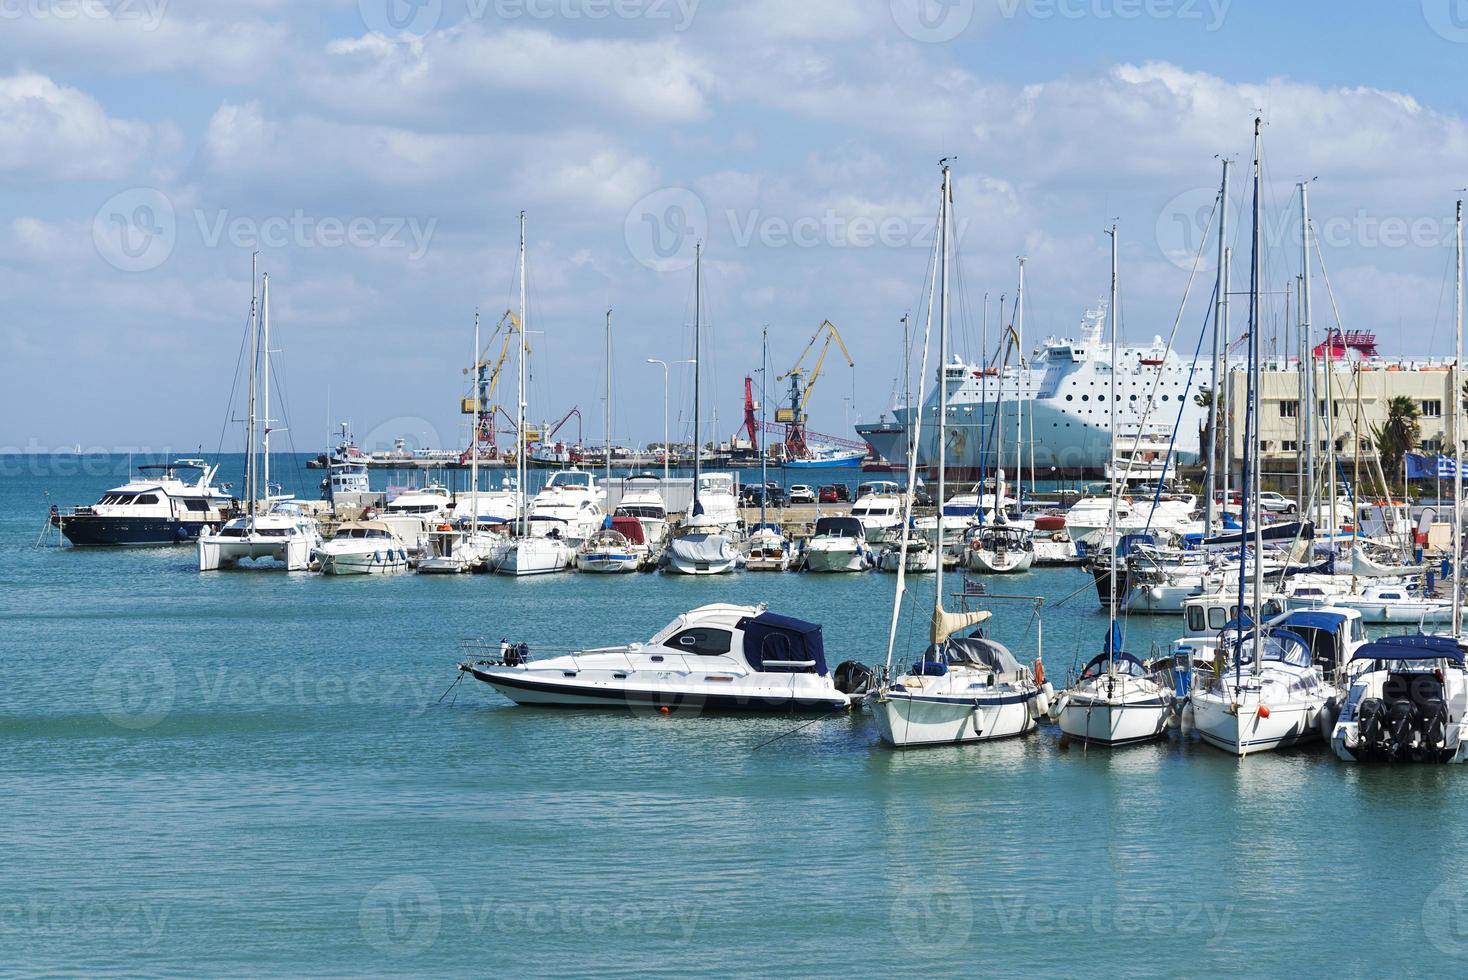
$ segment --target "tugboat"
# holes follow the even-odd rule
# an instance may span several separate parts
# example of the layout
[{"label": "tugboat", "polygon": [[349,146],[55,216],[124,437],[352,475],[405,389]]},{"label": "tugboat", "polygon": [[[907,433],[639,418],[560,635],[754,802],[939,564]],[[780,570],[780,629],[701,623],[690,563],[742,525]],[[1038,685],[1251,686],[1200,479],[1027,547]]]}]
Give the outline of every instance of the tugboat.
[{"label": "tugboat", "polygon": [[[74,507],[67,512],[53,507],[49,520],[74,546],[145,545],[172,545],[196,540],[205,525],[219,526],[234,513],[234,503],[227,490],[211,485],[218,468],[198,459],[180,459],[170,463],[138,467],[142,475],[108,491],[94,504]],[[199,474],[194,483],[186,482],[178,476],[183,470]]]}]

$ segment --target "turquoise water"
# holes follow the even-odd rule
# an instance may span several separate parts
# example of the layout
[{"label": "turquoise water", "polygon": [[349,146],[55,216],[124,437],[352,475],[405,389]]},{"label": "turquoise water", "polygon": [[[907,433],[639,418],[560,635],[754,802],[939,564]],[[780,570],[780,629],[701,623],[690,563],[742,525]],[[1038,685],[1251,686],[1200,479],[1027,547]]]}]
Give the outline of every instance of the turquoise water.
[{"label": "turquoise water", "polygon": [[[823,623],[831,661],[884,656],[891,576],[594,577],[337,579],[266,572],[198,574],[191,549],[83,550],[33,547],[49,501],[88,502],[125,476],[125,466],[7,458],[0,481],[0,612],[4,618],[4,697],[0,701],[0,971],[153,974],[750,974],[834,975],[929,971],[1008,975],[1276,974],[1300,966],[1354,976],[1468,970],[1468,909],[1463,908],[1468,773],[1454,768],[1352,768],[1318,748],[1234,760],[1187,739],[1116,752],[1059,750],[1054,729],[1011,743],[899,753],[880,747],[869,716],[832,716],[758,749],[800,721],[618,711],[576,714],[517,708],[470,680],[445,697],[464,637],[525,639],[533,649],[643,639],[679,612],[706,601],[757,602]],[[1106,624],[1085,592],[1043,619],[1052,677],[1098,645]],[[1060,597],[1088,584],[1083,572],[1057,569],[1002,581],[1005,590]],[[996,603],[996,635],[1029,660],[1035,632],[1025,605]],[[1179,619],[1135,620],[1131,648],[1172,639]],[[900,650],[918,649],[922,619],[904,620]]]}]

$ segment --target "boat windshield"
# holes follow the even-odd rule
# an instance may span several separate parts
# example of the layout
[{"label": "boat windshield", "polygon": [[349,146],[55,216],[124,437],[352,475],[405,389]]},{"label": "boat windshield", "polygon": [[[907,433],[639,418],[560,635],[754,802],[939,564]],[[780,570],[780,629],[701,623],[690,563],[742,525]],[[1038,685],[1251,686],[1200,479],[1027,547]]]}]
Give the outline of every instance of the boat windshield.
[{"label": "boat windshield", "polygon": [[[1279,662],[1298,667],[1310,667],[1312,663],[1311,649],[1307,641],[1297,633],[1290,630],[1275,628],[1264,633],[1261,644],[1262,661],[1267,662]],[[1226,671],[1235,669],[1238,662],[1247,665],[1253,663],[1253,644],[1254,634],[1252,631],[1225,643],[1233,651],[1226,665]],[[1223,641],[1229,635],[1224,633]]]}]

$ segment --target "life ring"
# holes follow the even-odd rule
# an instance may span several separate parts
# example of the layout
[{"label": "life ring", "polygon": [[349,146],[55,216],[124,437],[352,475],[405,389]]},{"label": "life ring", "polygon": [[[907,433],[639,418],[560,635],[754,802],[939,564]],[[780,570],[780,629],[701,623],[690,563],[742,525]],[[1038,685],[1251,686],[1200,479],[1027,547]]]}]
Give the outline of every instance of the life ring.
[{"label": "life ring", "polygon": [[437,530],[447,532],[453,530],[452,525],[448,523],[443,523],[437,526]]}]

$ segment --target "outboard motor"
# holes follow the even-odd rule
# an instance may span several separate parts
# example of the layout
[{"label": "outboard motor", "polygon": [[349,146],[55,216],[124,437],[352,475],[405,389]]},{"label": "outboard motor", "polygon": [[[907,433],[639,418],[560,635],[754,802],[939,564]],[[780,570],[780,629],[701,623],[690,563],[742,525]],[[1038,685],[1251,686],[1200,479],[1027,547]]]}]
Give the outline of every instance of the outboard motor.
[{"label": "outboard motor", "polygon": [[857,661],[848,660],[838,664],[833,676],[833,684],[838,691],[849,696],[856,696],[868,694],[873,689],[874,674],[870,667]]},{"label": "outboard motor", "polygon": [[1416,707],[1410,699],[1402,698],[1391,702],[1388,708],[1388,732],[1393,754],[1396,758],[1407,758],[1411,753],[1415,745],[1417,733],[1417,714]]},{"label": "outboard motor", "polygon": [[1387,710],[1385,702],[1376,698],[1368,698],[1361,701],[1357,710],[1358,731],[1361,744],[1365,753],[1369,755],[1389,755],[1390,749],[1387,732]]},{"label": "outboard motor", "polygon": [[1426,759],[1434,761],[1445,745],[1448,722],[1448,713],[1443,693],[1441,681],[1434,676],[1424,676],[1414,680],[1412,684],[1412,694],[1417,710],[1417,725],[1420,738],[1419,745],[1421,753]]}]

